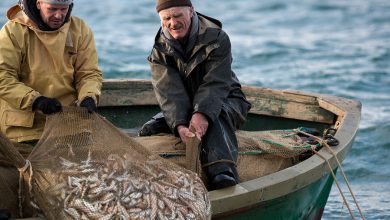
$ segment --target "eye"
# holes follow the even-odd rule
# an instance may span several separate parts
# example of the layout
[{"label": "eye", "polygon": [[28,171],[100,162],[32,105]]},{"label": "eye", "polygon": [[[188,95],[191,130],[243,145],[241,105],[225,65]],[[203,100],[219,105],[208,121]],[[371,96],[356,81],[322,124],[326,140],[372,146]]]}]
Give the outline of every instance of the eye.
[{"label": "eye", "polygon": [[182,14],[177,14],[173,15],[174,18],[178,18],[181,17]]}]

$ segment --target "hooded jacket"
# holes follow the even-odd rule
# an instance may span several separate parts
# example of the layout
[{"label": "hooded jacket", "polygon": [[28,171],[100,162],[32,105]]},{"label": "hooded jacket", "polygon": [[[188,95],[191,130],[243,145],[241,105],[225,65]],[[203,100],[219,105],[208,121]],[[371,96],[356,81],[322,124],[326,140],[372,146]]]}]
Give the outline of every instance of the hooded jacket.
[{"label": "hooded jacket", "polygon": [[73,16],[58,30],[48,31],[42,31],[17,5],[8,10],[7,16],[9,20],[0,31],[0,121],[1,131],[11,140],[20,142],[39,139],[42,133],[46,116],[38,112],[32,112],[32,104],[37,97],[42,96],[58,99],[63,106],[71,106],[87,97],[92,97],[98,103],[102,84],[102,74],[98,66],[98,58],[91,29],[80,19]]},{"label": "hooded jacket", "polygon": [[228,99],[240,100],[239,103],[245,111],[249,109],[250,105],[241,89],[241,86],[235,74],[231,68],[232,58],[230,41],[228,35],[221,29],[222,25],[219,21],[197,13],[198,17],[198,31],[193,48],[189,56],[183,56],[167,38],[163,34],[161,28],[157,34],[154,46],[148,59],[151,67],[152,77],[152,81],[157,99],[168,124],[174,132],[177,126],[181,124],[188,126],[190,120],[193,113],[198,112],[202,113],[207,116],[208,120],[212,122],[218,117],[223,106],[228,103]]}]

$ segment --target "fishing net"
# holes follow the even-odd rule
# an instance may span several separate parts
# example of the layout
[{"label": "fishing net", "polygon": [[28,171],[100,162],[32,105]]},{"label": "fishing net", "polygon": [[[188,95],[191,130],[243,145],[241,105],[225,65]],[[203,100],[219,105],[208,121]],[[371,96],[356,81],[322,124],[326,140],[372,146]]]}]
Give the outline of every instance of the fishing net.
[{"label": "fishing net", "polygon": [[[311,147],[319,147],[312,143],[308,143],[299,133],[295,128],[290,130],[249,131],[237,131],[236,134],[238,141],[238,159],[236,165],[241,181],[246,181],[270,174],[289,167],[299,162],[301,155],[311,151]],[[175,163],[186,168],[185,146],[180,139],[172,135],[166,134],[160,134],[160,135],[140,137],[134,139],[154,153]],[[203,179],[204,183],[208,180]]]},{"label": "fishing net", "polygon": [[48,219],[207,219],[211,218],[211,208],[206,188],[200,178],[195,174],[153,154],[137,142],[123,133],[106,120],[97,114],[89,114],[86,110],[78,108],[67,108],[62,112],[48,117],[42,137],[33,151],[29,156],[23,170],[25,182],[27,182],[32,196],[37,205]]},{"label": "fishing net", "polygon": [[[18,181],[18,173],[15,167],[12,163],[7,160],[1,155],[0,156],[0,196],[1,194],[0,203],[0,210],[8,210],[9,214],[10,214],[14,217],[18,217],[19,215],[18,208],[18,202],[17,191],[18,189],[16,184]],[[3,195],[15,195],[10,197]]]},{"label": "fishing net", "polygon": [[[19,186],[19,173],[16,166],[18,160],[13,161],[9,159],[8,154],[3,152],[2,150],[8,148],[6,147],[13,149],[17,156],[20,162],[20,166],[23,166],[25,160],[31,152],[33,148],[31,145],[25,144],[16,143],[12,143],[0,132],[0,209],[7,213],[12,218],[20,218],[24,216],[31,216],[35,215],[35,210],[31,207],[30,202],[28,196],[24,196],[25,189]],[[18,209],[19,204],[23,206],[23,211]],[[21,195],[20,197],[17,195]]]},{"label": "fishing net", "polygon": [[298,156],[306,152],[311,150],[313,146],[317,147],[316,143],[308,143],[306,137],[300,136],[299,129],[277,130],[273,130],[257,132],[239,131],[237,133],[238,140],[240,147],[240,154],[264,154],[264,156],[276,156],[284,158],[290,158]]}]

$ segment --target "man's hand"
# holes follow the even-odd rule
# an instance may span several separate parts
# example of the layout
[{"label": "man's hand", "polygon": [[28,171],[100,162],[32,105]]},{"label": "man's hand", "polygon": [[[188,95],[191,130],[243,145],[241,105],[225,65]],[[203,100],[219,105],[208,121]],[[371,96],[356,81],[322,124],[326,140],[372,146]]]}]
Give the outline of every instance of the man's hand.
[{"label": "man's hand", "polygon": [[186,126],[182,125],[179,125],[177,128],[177,130],[179,134],[182,141],[183,142],[186,144],[187,143],[189,138],[191,138],[195,136],[195,134],[189,130]]},{"label": "man's hand", "polygon": [[89,97],[87,97],[83,99],[80,104],[80,107],[84,107],[87,108],[89,113],[92,113],[97,111],[97,107],[95,102],[93,98]]},{"label": "man's hand", "polygon": [[207,119],[205,115],[197,112],[193,114],[190,123],[189,130],[194,130],[195,132],[196,137],[200,140],[206,134],[208,127],[209,124]]},{"label": "man's hand", "polygon": [[53,114],[62,111],[62,106],[60,102],[56,99],[54,98],[50,98],[43,96],[41,96],[37,98],[36,99],[33,103],[32,108],[33,112],[34,111],[40,110],[42,113],[47,114]]}]

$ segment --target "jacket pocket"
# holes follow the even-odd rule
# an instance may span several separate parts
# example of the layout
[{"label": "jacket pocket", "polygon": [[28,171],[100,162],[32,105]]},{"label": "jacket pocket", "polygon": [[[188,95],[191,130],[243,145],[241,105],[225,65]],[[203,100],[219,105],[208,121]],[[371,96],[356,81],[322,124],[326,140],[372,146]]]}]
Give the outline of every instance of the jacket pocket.
[{"label": "jacket pocket", "polygon": [[5,127],[6,126],[10,126],[29,127],[29,128],[33,127],[34,117],[35,113],[26,111],[17,110],[13,109],[8,109],[10,110],[5,110],[3,117]]}]

